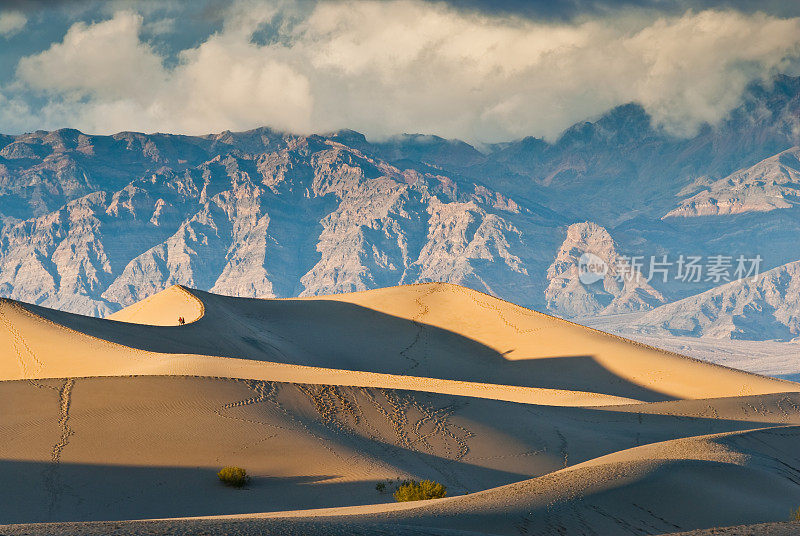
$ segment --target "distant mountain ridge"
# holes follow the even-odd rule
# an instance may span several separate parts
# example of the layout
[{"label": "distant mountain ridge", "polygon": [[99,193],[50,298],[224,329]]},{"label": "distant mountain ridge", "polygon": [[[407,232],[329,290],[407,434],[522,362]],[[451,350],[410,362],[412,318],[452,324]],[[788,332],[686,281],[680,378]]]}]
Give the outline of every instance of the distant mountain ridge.
[{"label": "distant mountain ridge", "polygon": [[[525,289],[530,252],[522,247],[520,227],[530,227],[537,217],[501,194],[475,184],[460,185],[448,177],[398,169],[331,140],[313,137],[292,139],[275,152],[246,155],[226,154],[181,171],[164,167],[113,192],[97,191],[68,202],[61,209],[4,228],[3,254],[0,258],[0,290],[11,297],[100,316],[177,283],[234,295],[270,297],[339,292],[410,282],[449,278],[490,290],[500,281],[517,278],[516,284]],[[504,269],[480,270],[475,263]]]},{"label": "distant mountain ridge", "polygon": [[741,340],[769,340],[790,341],[800,338],[800,260],[771,269],[755,278],[746,278],[728,283],[694,296],[653,309],[635,320],[627,320],[615,330],[623,333],[649,335],[689,336]]},{"label": "distant mountain ridge", "polygon": [[[720,282],[651,281],[638,287],[589,289],[574,278],[574,249],[607,255],[660,256],[762,255],[764,271],[800,260],[797,149],[800,144],[800,78],[780,76],[768,83],[750,86],[740,106],[716,126],[706,126],[690,139],[678,139],[654,127],[641,105],[631,104],[616,108],[594,121],[577,123],[552,142],[532,138],[477,148],[464,142],[425,135],[406,135],[375,141],[349,129],[324,135],[299,136],[262,128],[246,132],[190,136],[123,132],[112,136],[93,136],[69,129],[0,137],[0,295],[81,313],[105,315],[175,283],[237,296],[290,296],[334,293],[407,283],[439,280],[461,284],[567,317],[644,311],[711,290]],[[589,224],[593,238],[577,245],[570,229]],[[589,251],[611,243],[614,251]]]},{"label": "distant mountain ridge", "polygon": [[726,177],[709,183],[706,178],[702,177],[689,187],[689,191],[700,189],[700,192],[682,201],[679,207],[667,213],[664,217],[688,217],[745,213],[750,212],[767,212],[774,210],[790,208],[800,204],[800,147],[794,147],[766,159],[753,166],[736,172]]}]

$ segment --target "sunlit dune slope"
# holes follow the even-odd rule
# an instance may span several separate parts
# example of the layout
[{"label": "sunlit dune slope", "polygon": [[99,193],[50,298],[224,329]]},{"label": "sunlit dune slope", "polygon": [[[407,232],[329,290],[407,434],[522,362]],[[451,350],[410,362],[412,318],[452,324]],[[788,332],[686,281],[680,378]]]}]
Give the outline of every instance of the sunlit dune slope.
[{"label": "sunlit dune slope", "polygon": [[[4,378],[110,375],[119,374],[190,374],[319,383],[353,384],[402,388],[441,391],[425,378],[507,386],[503,399],[520,401],[530,394],[515,387],[544,389],[531,402],[582,405],[745,395],[798,390],[798,385],[729,369],[675,355],[541,314],[468,289],[449,284],[423,284],[311,299],[265,300],[226,297],[175,287],[114,315],[114,322],[5,301],[2,305],[5,328],[0,333],[19,354],[6,356],[1,365]],[[287,365],[412,377],[406,384],[364,379],[348,373],[345,378],[308,376],[309,370],[285,369]],[[167,314],[181,315],[191,322],[184,326],[144,325],[168,323]],[[241,362],[214,360],[190,356],[233,357]],[[118,320],[136,320],[138,325]]]},{"label": "sunlit dune slope", "polygon": [[[251,513],[358,505],[381,510],[392,496],[376,492],[375,483],[394,478],[432,478],[446,483],[453,496],[538,477],[545,480],[524,486],[543,492],[543,496],[501,488],[449,506],[443,512],[467,510],[477,503],[476,513],[481,516],[501,504],[511,504],[506,513],[543,505],[544,497],[569,497],[576,488],[586,494],[627,485],[627,470],[608,469],[624,463],[636,463],[629,473],[639,480],[647,477],[646,459],[658,467],[668,455],[674,461],[725,457],[709,441],[646,449],[638,445],[694,436],[800,423],[800,394],[754,396],[744,403],[737,399],[707,400],[704,413],[686,402],[671,402],[676,415],[645,414],[605,409],[549,407],[407,391],[206,378],[152,377],[84,378],[0,382],[0,481],[0,523],[63,520],[121,519]],[[246,467],[255,480],[246,492],[233,492],[217,484],[214,472],[225,463]],[[748,412],[747,406],[763,408],[759,413]]]},{"label": "sunlit dune slope", "polygon": [[[143,326],[79,316],[0,299],[0,380],[72,377],[149,375],[186,375],[333,385],[405,389],[529,403],[570,406],[588,406],[626,404],[637,401],[631,398],[582,391],[497,384],[354,370],[296,365],[288,357],[275,361],[220,357],[233,346],[241,354],[269,359],[278,357],[251,345],[255,339],[245,334],[241,338],[229,328],[222,332],[210,328],[209,318],[204,317],[204,326],[188,325],[179,328]],[[172,349],[175,353],[145,350],[140,348]],[[123,339],[131,346],[112,341]],[[193,350],[212,354],[189,353]]]},{"label": "sunlit dune slope", "polygon": [[786,519],[787,514],[800,500],[800,491],[795,480],[800,458],[796,447],[800,439],[800,426],[778,427],[671,440],[621,451],[536,478],[468,495],[432,501],[399,505],[379,505],[298,512],[270,513],[265,516],[281,518],[299,516],[334,522],[359,522],[380,521],[412,526],[474,531],[478,533],[507,535],[530,534],[574,534],[579,535],[660,534],[696,528],[747,524]]},{"label": "sunlit dune slope", "polygon": [[178,318],[182,317],[186,323],[194,322],[204,315],[204,303],[187,289],[179,285],[175,285],[166,289],[109,316],[106,318],[125,322],[159,326],[178,326]]},{"label": "sunlit dune slope", "polygon": [[[390,522],[396,526],[501,534],[656,534],[684,529],[779,520],[800,500],[800,386],[682,357],[545,315],[452,284],[423,284],[326,297],[280,300],[241,299],[174,287],[102,320],[0,299],[0,482],[0,523],[77,520],[167,518],[220,515],[312,519],[346,534],[349,523]],[[398,504],[374,487],[381,481],[432,478],[447,485],[451,497],[431,502]],[[217,483],[215,471],[227,463],[246,467],[254,478],[246,491],[233,492]],[[190,526],[173,519],[177,531]]]}]

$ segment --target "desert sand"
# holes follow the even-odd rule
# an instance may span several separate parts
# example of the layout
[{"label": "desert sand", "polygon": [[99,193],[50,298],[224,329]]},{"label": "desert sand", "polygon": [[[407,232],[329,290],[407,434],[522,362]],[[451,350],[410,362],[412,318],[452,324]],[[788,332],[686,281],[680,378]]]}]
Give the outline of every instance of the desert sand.
[{"label": "desert sand", "polygon": [[[800,501],[800,385],[691,359],[538,313],[478,292],[452,285],[434,283],[315,298],[272,300],[230,298],[175,286],[102,320],[6,300],[0,302],[0,481],[0,534],[187,534],[201,532],[212,534],[661,534],[714,527],[784,521]],[[448,487],[448,498],[400,504],[374,487],[380,482],[409,478],[438,480]],[[224,464],[245,467],[253,478],[241,491],[220,485],[214,473]]]}]

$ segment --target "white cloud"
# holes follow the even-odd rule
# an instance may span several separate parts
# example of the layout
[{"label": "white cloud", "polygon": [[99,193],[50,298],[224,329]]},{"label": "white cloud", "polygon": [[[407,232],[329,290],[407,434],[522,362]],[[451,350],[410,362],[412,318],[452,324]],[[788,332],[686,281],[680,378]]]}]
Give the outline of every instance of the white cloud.
[{"label": "white cloud", "polygon": [[212,36],[197,48],[183,51],[179,65],[169,71],[150,46],[140,41],[142,18],[130,11],[116,13],[112,19],[92,25],[74,24],[62,42],[37,55],[21,59],[16,76],[27,86],[55,97],[42,111],[44,121],[51,127],[72,126],[94,132],[133,130],[202,133],[216,130],[244,128],[264,124],[287,130],[308,130],[312,99],[306,78],[252,43],[244,36],[226,33]]},{"label": "white cloud", "polygon": [[31,111],[27,104],[22,100],[18,98],[9,98],[0,91],[0,124],[10,132],[19,132],[27,129],[26,121],[31,117]]},{"label": "white cloud", "polygon": [[750,80],[765,77],[788,65],[786,60],[800,54],[800,19],[781,20],[758,13],[751,16],[708,11],[671,20],[660,20],[624,42],[625,47],[636,57],[641,58],[647,76],[636,76],[632,96],[644,105],[657,121],[676,128],[692,129],[701,121],[713,122],[736,105],[742,91]]},{"label": "white cloud", "polygon": [[146,44],[141,42],[138,35],[143,18],[131,12],[119,12],[110,20],[91,25],[80,23],[73,25],[68,31],[62,42],[54,44],[46,51],[38,55],[24,58],[18,64],[17,75],[32,88],[69,98],[80,99],[88,97],[100,101],[115,99],[151,100],[156,89],[164,84],[166,74],[162,66],[161,58]]},{"label": "white cloud", "polygon": [[[17,75],[21,83],[50,97],[36,120],[48,127],[69,125],[89,131],[152,130],[196,133],[267,126],[299,132],[352,128],[377,137],[403,132],[425,132],[477,141],[493,141],[533,134],[552,137],[574,122],[602,112],[615,105],[633,101],[641,102],[658,123],[675,132],[689,133],[703,121],[715,122],[735,105],[748,81],[770,76],[800,54],[800,19],[782,19],[762,14],[748,15],[733,11],[688,12],[681,16],[646,20],[640,15],[570,24],[542,24],[523,19],[463,13],[445,5],[403,0],[387,2],[322,2],[306,13],[290,7],[239,2],[229,10],[223,29],[196,47],[182,52],[177,66],[166,68],[163,60],[141,37],[142,17],[124,10],[105,22],[73,25],[60,43],[37,55],[20,60]],[[251,42],[252,34],[267,25],[277,37],[261,45]]]},{"label": "white cloud", "polygon": [[23,13],[16,11],[6,11],[4,12],[0,12],[0,36],[7,38],[10,37],[19,32],[27,25],[27,18]]}]

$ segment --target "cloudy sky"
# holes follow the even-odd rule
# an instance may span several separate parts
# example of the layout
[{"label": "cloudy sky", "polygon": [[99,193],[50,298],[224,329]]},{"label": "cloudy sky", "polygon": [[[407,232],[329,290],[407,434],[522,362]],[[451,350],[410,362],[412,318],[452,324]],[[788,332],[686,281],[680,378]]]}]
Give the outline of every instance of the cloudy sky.
[{"label": "cloudy sky", "polygon": [[297,133],[325,132],[343,128],[357,129],[374,139],[405,132],[430,133],[477,142],[492,142],[534,135],[552,139],[575,121],[594,117],[615,106],[634,101],[642,104],[658,125],[677,135],[690,135],[702,122],[715,122],[737,104],[748,82],[771,79],[777,73],[800,74],[800,2],[775,1],[647,0],[467,0],[449,3],[419,0],[351,1],[100,1],[4,0],[0,5],[0,133],[71,127],[95,134],[129,130],[196,134],[268,126]]}]

